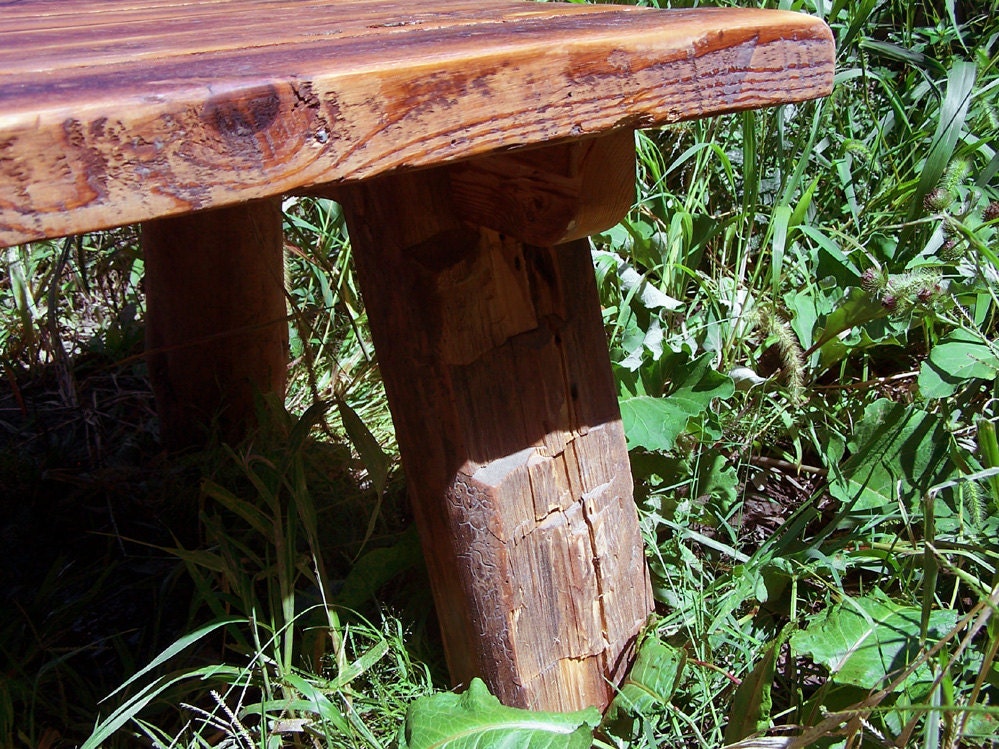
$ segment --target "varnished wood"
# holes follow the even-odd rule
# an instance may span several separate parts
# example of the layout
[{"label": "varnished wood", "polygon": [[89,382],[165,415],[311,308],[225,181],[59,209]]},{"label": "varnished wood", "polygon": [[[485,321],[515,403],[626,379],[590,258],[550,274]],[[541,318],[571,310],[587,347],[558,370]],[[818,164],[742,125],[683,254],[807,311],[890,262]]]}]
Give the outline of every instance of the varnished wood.
[{"label": "varnished wood", "polygon": [[833,71],[831,34],[822,21],[793,13],[734,9],[663,10],[491,0],[372,1],[218,0],[123,2],[116,0],[0,0],[0,246],[182,213],[264,197],[323,182],[358,180],[403,167],[423,167],[494,151],[811,98],[829,93]]},{"label": "varnished wood", "polygon": [[586,242],[554,248],[535,247],[465,223],[448,202],[448,170],[440,169],[373,180],[341,191],[355,252],[355,261],[422,538],[453,679],[461,685],[480,675],[506,704],[565,711],[591,705],[605,707],[627,667],[634,639],[651,611],[652,599],[632,492],[629,464],[610,368],[593,272]]},{"label": "varnished wood", "polygon": [[284,394],[288,355],[288,330],[284,289],[282,217],[279,199],[267,199],[246,204],[144,223],[141,234],[145,265],[147,363],[160,418],[162,442],[171,449],[203,443],[209,426],[218,426],[224,439],[239,439],[254,420],[254,397],[265,392]]}]

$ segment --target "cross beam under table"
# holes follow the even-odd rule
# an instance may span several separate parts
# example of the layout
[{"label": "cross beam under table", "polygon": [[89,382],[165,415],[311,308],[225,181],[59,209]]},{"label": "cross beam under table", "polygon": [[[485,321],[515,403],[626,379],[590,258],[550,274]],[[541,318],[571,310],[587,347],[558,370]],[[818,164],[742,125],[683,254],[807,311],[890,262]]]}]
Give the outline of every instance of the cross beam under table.
[{"label": "cross beam under table", "polygon": [[[429,0],[425,3],[265,0],[0,0],[0,246],[140,222],[146,262],[148,360],[166,442],[178,445],[197,439],[198,424],[217,416],[232,437],[250,425],[254,390],[284,393],[287,350],[280,196],[308,191],[335,195],[345,207],[358,273],[413,500],[453,679],[460,685],[480,675],[506,704],[553,710],[607,705],[653,604],[586,236],[618,221],[633,202],[634,128],[828,95],[833,71],[832,36],[823,22],[794,13],[739,9],[659,10],[503,0]],[[273,25],[282,12],[296,23]]]}]

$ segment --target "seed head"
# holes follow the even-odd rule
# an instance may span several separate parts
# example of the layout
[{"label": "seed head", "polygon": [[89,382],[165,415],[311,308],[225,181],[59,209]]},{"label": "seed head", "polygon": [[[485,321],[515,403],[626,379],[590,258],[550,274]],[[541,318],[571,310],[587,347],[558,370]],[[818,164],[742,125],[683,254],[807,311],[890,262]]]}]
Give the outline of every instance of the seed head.
[{"label": "seed head", "polygon": [[949,206],[952,201],[951,196],[949,192],[939,187],[937,187],[926,194],[923,199],[923,206],[925,210],[932,212],[939,212],[944,210]]},{"label": "seed head", "polygon": [[959,186],[971,171],[971,164],[966,158],[955,158],[950,164],[946,170],[941,181],[943,188],[949,192]]},{"label": "seed head", "polygon": [[941,292],[941,287],[938,285],[924,287],[918,290],[916,295],[918,302],[925,304],[929,302]]},{"label": "seed head", "polygon": [[872,295],[876,295],[882,292],[885,288],[887,284],[887,280],[882,272],[872,267],[865,270],[861,276],[861,287],[867,292]]}]

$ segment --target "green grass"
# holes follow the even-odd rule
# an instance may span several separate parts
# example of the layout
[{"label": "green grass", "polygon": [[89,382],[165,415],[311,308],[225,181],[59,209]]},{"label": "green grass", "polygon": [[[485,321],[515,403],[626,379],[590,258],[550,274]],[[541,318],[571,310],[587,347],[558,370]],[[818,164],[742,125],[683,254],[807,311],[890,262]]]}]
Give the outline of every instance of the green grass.
[{"label": "green grass", "polygon": [[[638,135],[639,200],[625,222],[593,240],[604,316],[626,421],[655,395],[663,429],[630,433],[633,474],[659,612],[636,683],[642,693],[596,734],[598,747],[722,746],[765,735],[772,746],[967,747],[994,745],[999,728],[999,546],[999,447],[995,431],[999,263],[999,9],[986,2],[770,2],[821,16],[832,26],[838,49],[835,91],[823,101],[682,124]],[[262,432],[251,441],[172,461],[159,454],[141,364],[142,260],[130,230],[5,250],[0,336],[6,380],[0,472],[8,554],[0,642],[0,746],[78,745],[391,746],[413,702],[445,687],[442,656],[385,407],[339,208],[327,200],[304,199],[286,205],[294,360],[287,403],[261,403]],[[669,405],[677,391],[698,394],[693,414]],[[104,530],[80,540],[80,524]]]}]

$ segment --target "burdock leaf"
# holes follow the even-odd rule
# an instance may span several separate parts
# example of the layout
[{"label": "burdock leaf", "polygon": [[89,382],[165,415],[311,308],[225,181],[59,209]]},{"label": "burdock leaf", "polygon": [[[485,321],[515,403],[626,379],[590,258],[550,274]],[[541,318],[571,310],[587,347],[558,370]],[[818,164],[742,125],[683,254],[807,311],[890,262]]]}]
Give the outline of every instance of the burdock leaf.
[{"label": "burdock leaf", "polygon": [[594,729],[600,722],[600,713],[595,707],[572,713],[552,713],[536,712],[503,706],[480,679],[474,679],[463,694],[443,693],[420,698],[409,707],[399,738],[399,749],[590,749]]},{"label": "burdock leaf", "polygon": [[944,338],[932,348],[928,361],[922,363],[918,381],[921,394],[928,398],[946,397],[955,393],[967,380],[976,379],[994,380],[999,374],[999,359],[981,334],[964,330],[956,330]]},{"label": "burdock leaf", "polygon": [[[881,688],[912,664],[920,656],[921,611],[919,607],[901,606],[883,597],[868,596],[845,601],[828,609],[823,616],[812,622],[806,630],[795,633],[790,640],[796,653],[809,655],[813,661],[826,667],[835,683],[868,689]],[[938,610],[931,613],[928,627],[931,639],[938,639],[956,624],[958,614],[949,610]],[[932,671],[923,663],[906,681],[906,686],[932,682]]]},{"label": "burdock leaf", "polygon": [[641,644],[634,665],[608,709],[603,724],[615,733],[627,737],[631,732],[632,717],[647,715],[657,708],[661,708],[669,703],[680,682],[686,662],[686,653],[655,638],[648,638]]}]

